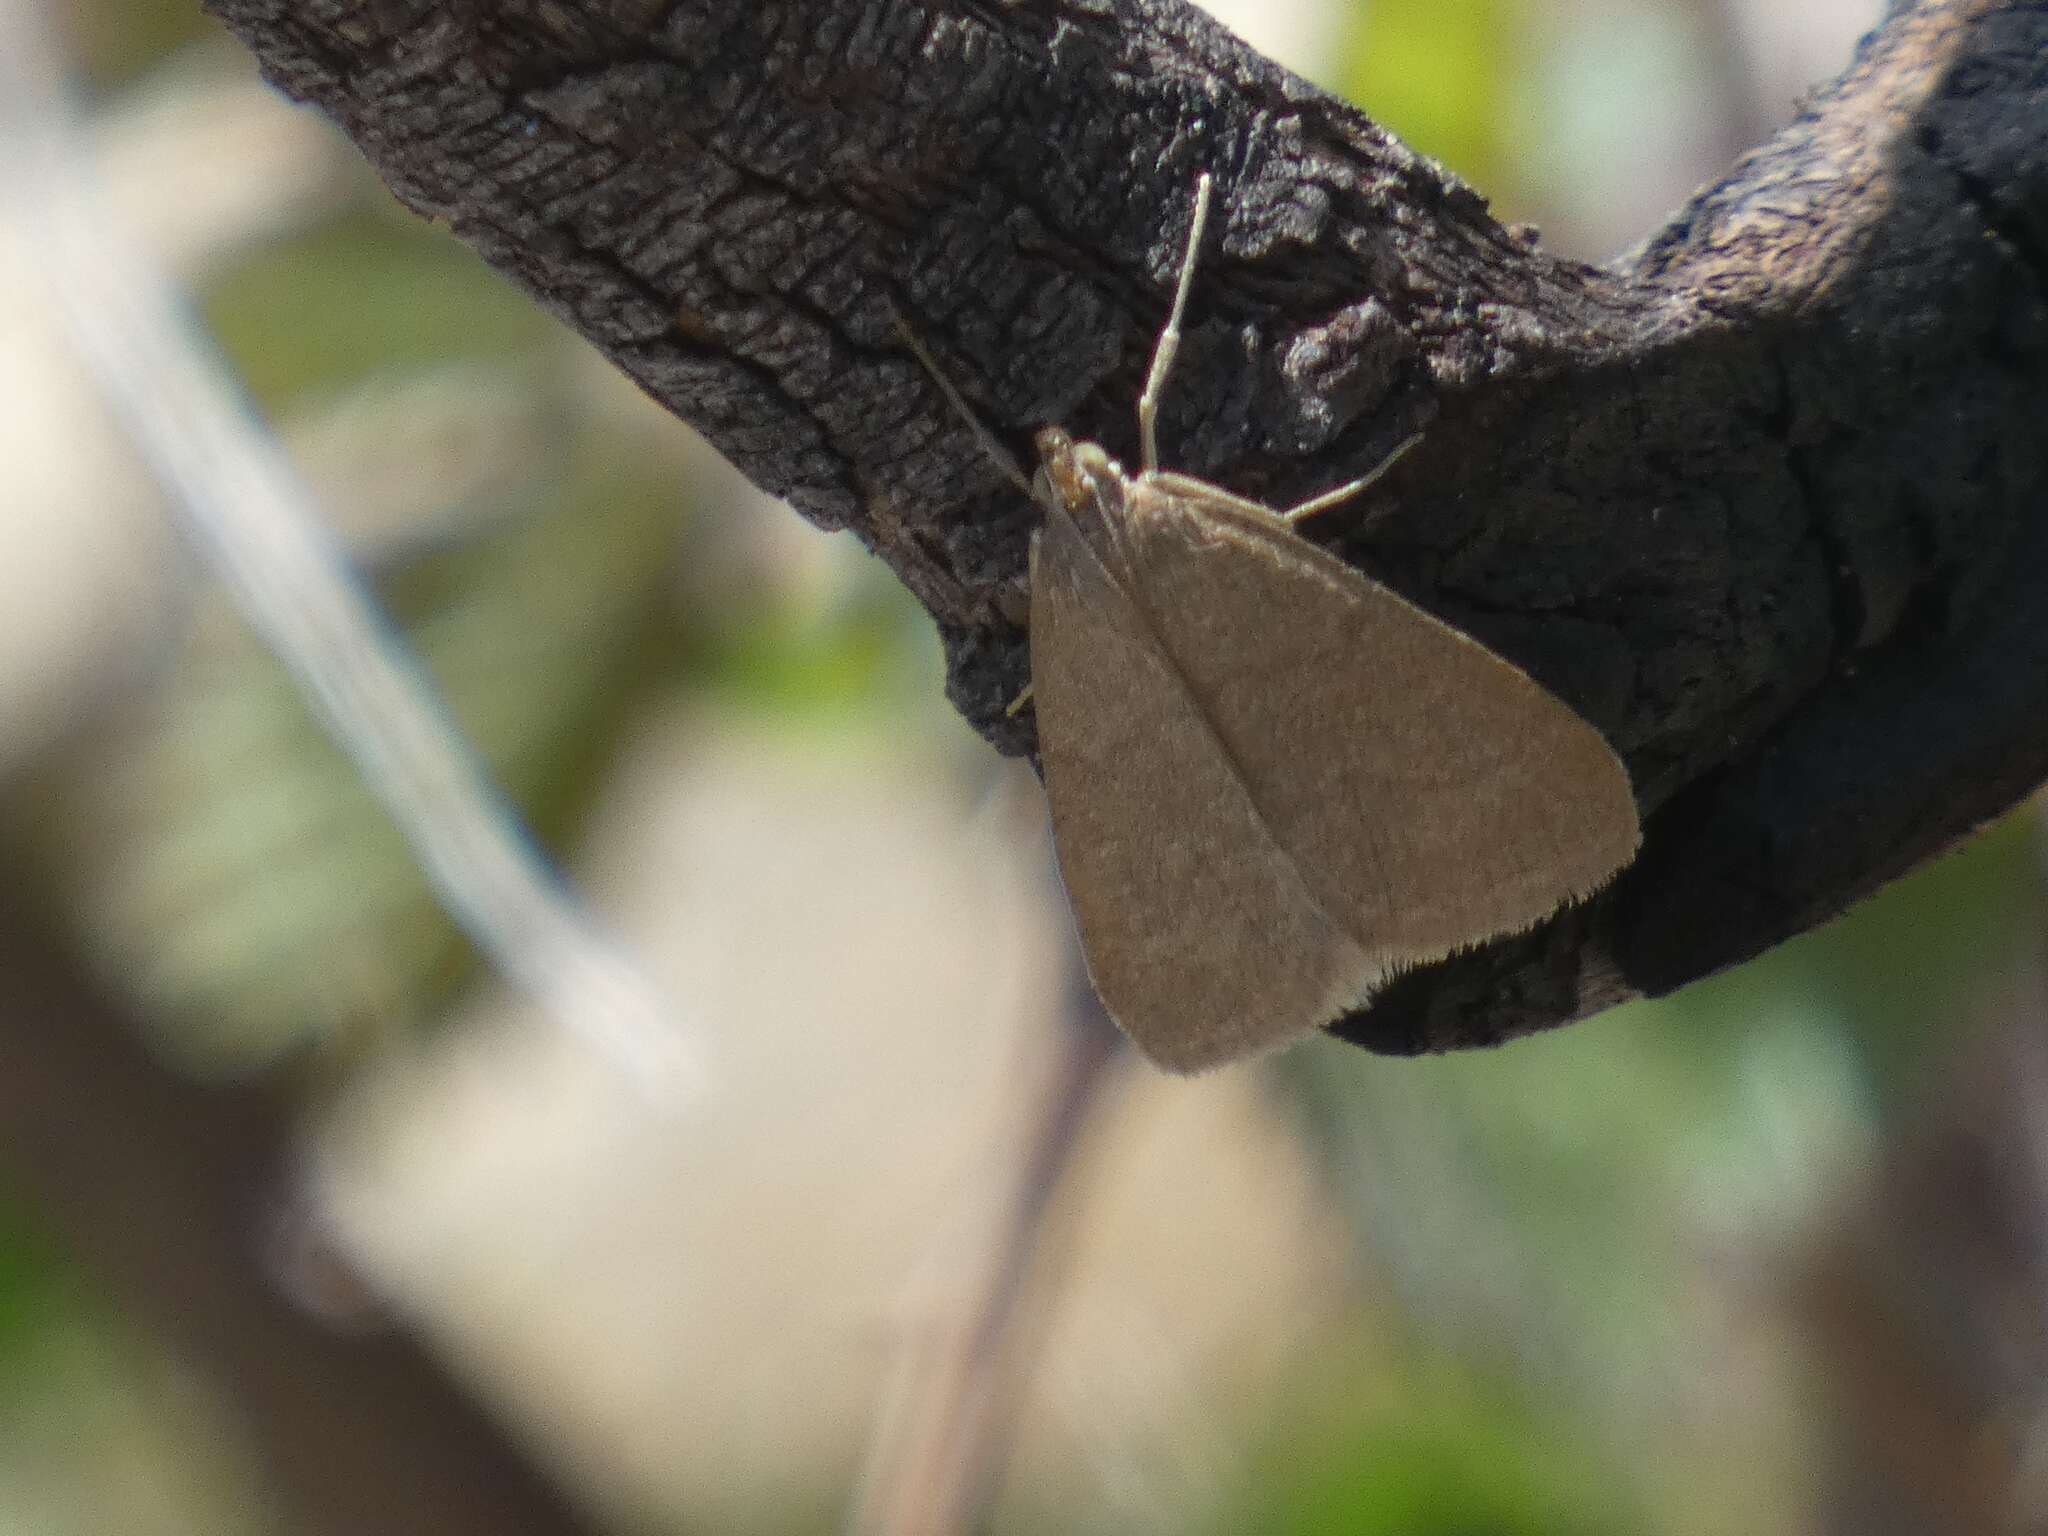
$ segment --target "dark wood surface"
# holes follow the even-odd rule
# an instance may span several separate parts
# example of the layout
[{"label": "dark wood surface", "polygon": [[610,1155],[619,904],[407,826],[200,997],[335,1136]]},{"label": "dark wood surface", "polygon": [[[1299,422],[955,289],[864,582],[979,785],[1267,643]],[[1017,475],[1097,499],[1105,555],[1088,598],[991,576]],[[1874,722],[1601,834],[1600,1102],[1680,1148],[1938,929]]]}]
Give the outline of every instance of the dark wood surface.
[{"label": "dark wood surface", "polygon": [[1479,195],[1174,0],[210,0],[283,88],[331,113],[408,205],[454,229],[770,490],[875,548],[932,613],[946,642],[952,700],[1000,748],[1032,751],[1031,717],[1003,714],[1025,681],[1031,505],[993,467],[895,332],[900,311],[1003,442],[1026,457],[1032,429],[1052,421],[1134,459],[1133,401],[1169,295],[1198,171],[1217,177],[1218,208],[1160,429],[1167,463],[1277,504],[1354,476],[1412,430],[1428,434],[1373,498],[1313,530],[1335,550],[1523,665],[1602,728],[1629,764],[1647,820],[1642,859],[1609,893],[1534,932],[1410,974],[1341,1031],[1387,1051],[1482,1043],[1574,1019],[1633,993],[1670,990],[1819,923],[1999,812],[2048,775],[2048,305],[2048,5],[1945,0],[1900,5],[1811,109],[1625,256],[1599,269],[1561,260],[1493,218]]}]

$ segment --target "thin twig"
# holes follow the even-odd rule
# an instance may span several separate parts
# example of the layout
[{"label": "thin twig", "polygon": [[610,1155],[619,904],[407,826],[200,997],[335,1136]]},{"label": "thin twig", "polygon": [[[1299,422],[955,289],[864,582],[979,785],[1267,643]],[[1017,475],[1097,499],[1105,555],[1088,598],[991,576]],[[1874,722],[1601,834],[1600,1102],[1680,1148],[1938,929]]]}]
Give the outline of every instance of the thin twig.
[{"label": "thin twig", "polygon": [[1057,1269],[1057,1236],[1075,1207],[1076,1170],[1110,1094],[1134,1058],[1087,983],[1074,956],[1076,981],[1031,1112],[1023,1147],[1003,1196],[1006,1208],[955,1326],[922,1329],[917,1347],[906,1350],[890,1408],[879,1416],[868,1468],[846,1527],[849,1536],[956,1536],[977,1529],[1011,1447],[1016,1417],[1038,1348]]}]

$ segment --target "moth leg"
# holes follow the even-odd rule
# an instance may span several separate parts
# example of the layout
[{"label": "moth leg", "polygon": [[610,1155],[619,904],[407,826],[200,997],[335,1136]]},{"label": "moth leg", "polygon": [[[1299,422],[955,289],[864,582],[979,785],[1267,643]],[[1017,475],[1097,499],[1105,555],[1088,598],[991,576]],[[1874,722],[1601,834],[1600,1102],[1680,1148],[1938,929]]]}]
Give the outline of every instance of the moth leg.
[{"label": "moth leg", "polygon": [[1181,322],[1192,283],[1209,210],[1212,187],[1212,177],[1205,170],[1198,179],[1195,205],[1186,249],[1169,318],[1156,343],[1146,383],[1138,403],[1137,412],[1142,450],[1142,471],[1148,473],[1157,472],[1159,465],[1156,438],[1156,420],[1160,395],[1177,352]]},{"label": "moth leg", "polygon": [[1367,474],[1282,511],[1278,514],[1282,520],[1290,525],[1331,509],[1352,499],[1371,487],[1403,457],[1423,440],[1424,433],[1417,432],[1396,446]]},{"label": "moth leg", "polygon": [[[1033,698],[1034,682],[1027,682],[1024,687],[1007,706],[1004,713],[1006,719],[1015,719]],[[1029,570],[1034,594],[1036,589],[1042,533],[1033,532],[1029,553]]]}]

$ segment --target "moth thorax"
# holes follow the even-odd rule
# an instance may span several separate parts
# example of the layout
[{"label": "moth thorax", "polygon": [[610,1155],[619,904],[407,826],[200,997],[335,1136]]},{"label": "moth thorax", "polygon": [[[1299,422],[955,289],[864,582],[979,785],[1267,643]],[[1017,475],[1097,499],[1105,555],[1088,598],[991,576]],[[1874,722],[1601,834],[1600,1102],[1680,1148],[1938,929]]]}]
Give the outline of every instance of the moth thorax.
[{"label": "moth thorax", "polygon": [[1043,428],[1034,439],[1042,460],[1037,482],[1056,502],[1074,512],[1092,503],[1102,485],[1114,483],[1122,477],[1118,466],[1097,443],[1079,442],[1057,427]]}]

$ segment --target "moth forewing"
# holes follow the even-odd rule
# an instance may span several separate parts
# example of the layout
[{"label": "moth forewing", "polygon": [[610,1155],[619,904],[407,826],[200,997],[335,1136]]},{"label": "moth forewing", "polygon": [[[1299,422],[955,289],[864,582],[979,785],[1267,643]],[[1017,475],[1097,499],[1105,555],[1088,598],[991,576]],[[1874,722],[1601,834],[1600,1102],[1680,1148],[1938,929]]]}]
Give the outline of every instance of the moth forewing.
[{"label": "moth forewing", "polygon": [[[1200,709],[1155,641],[1150,619],[1075,518],[1064,505],[1049,510],[1034,556],[1032,660],[1041,753],[1059,862],[1092,980],[1113,1018],[1152,1059],[1176,1071],[1200,1070],[1283,1043],[1361,1001],[1385,968],[1330,919],[1289,858],[1263,834],[1247,787],[1217,751]],[[1113,492],[1084,506],[1082,516],[1113,498]]]},{"label": "moth forewing", "polygon": [[1172,674],[1199,700],[1218,750],[1243,776],[1263,824],[1334,918],[1364,948],[1408,967],[1533,925],[1602,884],[1634,857],[1640,827],[1627,772],[1597,729],[1504,658],[1297,535],[1270,511],[1230,496],[1154,498],[1125,532],[1130,566],[1145,573],[1137,600]]},{"label": "moth forewing", "polygon": [[1157,465],[1155,425],[1205,225],[1210,184],[1204,175],[1170,316],[1157,344],[1138,412],[1143,466],[1129,475],[1100,447],[1048,426],[1035,439],[1043,462],[1031,489],[1045,516],[1032,545],[1031,686],[1057,852],[1091,977],[1111,1014],[1150,1057],[1173,1070],[1195,1071],[1289,1042],[1363,1003],[1390,973],[1530,927],[1607,882],[1635,856],[1641,828],[1628,774],[1599,731],[1509,661],[1301,537],[1294,524],[1362,493],[1420,438],[1409,437],[1366,476],[1282,511]]}]

